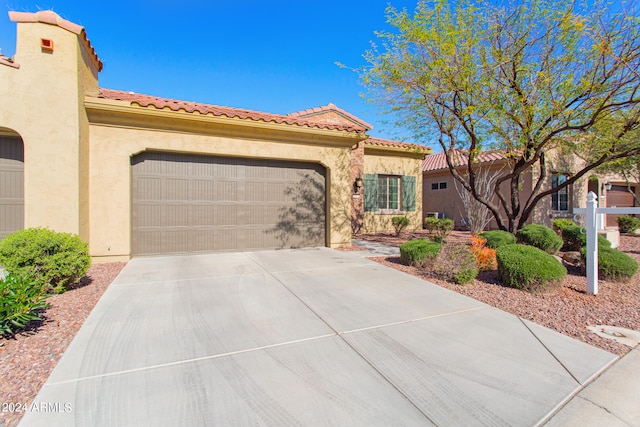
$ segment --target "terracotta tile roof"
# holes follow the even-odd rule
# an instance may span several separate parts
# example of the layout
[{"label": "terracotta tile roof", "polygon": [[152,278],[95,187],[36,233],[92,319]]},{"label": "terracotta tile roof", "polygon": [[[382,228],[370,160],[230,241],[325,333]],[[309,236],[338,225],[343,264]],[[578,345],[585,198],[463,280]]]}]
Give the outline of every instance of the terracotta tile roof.
[{"label": "terracotta tile roof", "polygon": [[[438,153],[426,156],[422,164],[422,168],[423,172],[433,171],[445,169],[448,169],[445,153],[443,152]],[[507,159],[507,158],[502,150],[491,150],[493,151],[482,152],[477,158],[478,162],[484,163]],[[454,166],[466,165],[466,156],[464,150],[455,150],[452,157]]]},{"label": "terracotta tile roof", "polygon": [[422,150],[428,152],[430,151],[430,148],[424,146],[402,142],[377,138],[369,138],[364,141],[365,145],[377,146],[392,147],[411,149],[415,149]]},{"label": "terracotta tile roof", "polygon": [[249,120],[303,126],[324,129],[345,131],[363,133],[363,130],[355,126],[333,124],[318,122],[308,119],[267,113],[237,108],[205,104],[158,97],[130,92],[100,88],[99,98],[124,101],[143,107],[153,107],[159,109],[163,109],[168,108],[173,111],[178,111],[182,110],[189,113],[197,112],[201,114],[210,114],[214,116],[224,116],[230,118],[248,119]]},{"label": "terracotta tile roof", "polygon": [[10,58],[0,53],[0,64],[9,66],[15,68],[19,68],[19,64],[17,64]]},{"label": "terracotta tile roof", "polygon": [[296,117],[311,118],[314,116],[322,115],[324,113],[330,112],[334,112],[344,117],[355,124],[356,126],[361,127],[365,130],[369,130],[374,129],[372,125],[346,111],[338,107],[334,103],[329,103],[328,105],[304,110],[296,112],[290,113],[287,115],[291,117]]},{"label": "terracotta tile roof", "polygon": [[103,63],[99,59],[95,50],[87,37],[84,27],[64,19],[51,10],[45,10],[34,13],[9,11],[9,17],[12,22],[21,23],[44,23],[57,26],[78,35],[91,57],[98,70],[101,71],[103,67]]}]

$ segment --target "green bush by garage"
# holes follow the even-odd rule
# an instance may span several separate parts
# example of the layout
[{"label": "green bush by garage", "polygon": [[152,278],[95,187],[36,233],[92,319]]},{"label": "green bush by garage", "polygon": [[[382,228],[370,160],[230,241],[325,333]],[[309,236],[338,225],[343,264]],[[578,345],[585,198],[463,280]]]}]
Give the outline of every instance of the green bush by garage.
[{"label": "green bush by garage", "polygon": [[[612,248],[599,246],[598,251],[598,277],[605,280],[621,282],[627,282],[635,275],[638,270],[638,264],[636,260],[623,252]],[[580,249],[583,260],[586,259],[586,247]]]},{"label": "green bush by garage", "polygon": [[418,239],[416,240],[410,240],[400,245],[400,256],[402,264],[420,267],[426,267],[432,265],[441,249],[441,244],[437,242],[429,241],[422,239]]},{"label": "green bush by garage", "polygon": [[48,292],[59,293],[66,291],[67,287],[76,283],[85,275],[91,263],[91,259],[88,253],[88,245],[77,236],[69,233],[56,232],[45,228],[30,228],[21,230],[7,236],[0,241],[0,264],[10,273],[19,277],[28,278],[36,285],[44,287]]},{"label": "green bush by garage", "polygon": [[0,279],[0,336],[7,337],[13,337],[18,332],[26,328],[31,321],[41,320],[41,314],[48,306],[46,300],[48,296],[46,287],[36,283],[28,277],[23,277],[9,273],[2,279]]},{"label": "green bush by garage", "polygon": [[617,221],[620,233],[635,233],[640,227],[640,219],[632,216],[626,215],[622,215],[617,217]]},{"label": "green bush by garage", "polygon": [[496,257],[498,265],[498,279],[507,286],[537,293],[542,293],[552,291],[560,287],[567,273],[566,268],[553,256],[533,246],[518,244],[501,245],[496,251]]},{"label": "green bush by garage", "polygon": [[563,244],[563,241],[561,237],[549,227],[537,224],[530,224],[517,231],[516,236],[519,242],[524,244],[533,246],[550,254],[556,254]]},{"label": "green bush by garage", "polygon": [[459,284],[467,284],[472,282],[478,276],[479,272],[476,260],[468,245],[462,244],[455,244],[452,243],[443,245],[436,259],[434,266],[435,273],[442,279]]},{"label": "green bush by garage", "polygon": [[516,238],[513,234],[506,231],[500,230],[492,230],[481,233],[479,236],[486,240],[486,246],[493,249],[497,249],[499,247],[504,245],[516,243]]},{"label": "green bush by garage", "polygon": [[[579,251],[582,247],[586,246],[586,231],[581,227],[577,225],[573,225],[565,228],[561,231],[564,244],[562,248],[566,251]],[[611,242],[602,235],[598,233],[598,248],[611,248]]]}]

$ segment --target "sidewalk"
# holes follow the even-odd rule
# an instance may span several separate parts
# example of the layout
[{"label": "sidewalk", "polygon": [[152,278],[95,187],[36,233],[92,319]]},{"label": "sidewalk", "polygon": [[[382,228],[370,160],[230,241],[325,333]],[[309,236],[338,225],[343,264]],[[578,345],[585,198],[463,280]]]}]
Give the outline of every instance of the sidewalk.
[{"label": "sidewalk", "polygon": [[584,388],[552,417],[546,426],[640,426],[640,347],[637,346],[626,355],[615,363],[590,384]]},{"label": "sidewalk", "polygon": [[366,257],[391,256],[399,256],[400,252],[398,247],[390,246],[378,243],[371,242],[364,240],[352,239],[352,244],[364,248],[368,251],[361,251],[362,255]]},{"label": "sidewalk", "polygon": [[[626,355],[614,363],[592,382],[582,389],[553,415],[544,425],[549,427],[566,426],[586,427],[591,426],[640,426],[640,346],[637,346]],[[399,248],[367,241],[354,239],[352,244],[368,249],[362,252],[364,257],[387,256],[399,256]]]}]

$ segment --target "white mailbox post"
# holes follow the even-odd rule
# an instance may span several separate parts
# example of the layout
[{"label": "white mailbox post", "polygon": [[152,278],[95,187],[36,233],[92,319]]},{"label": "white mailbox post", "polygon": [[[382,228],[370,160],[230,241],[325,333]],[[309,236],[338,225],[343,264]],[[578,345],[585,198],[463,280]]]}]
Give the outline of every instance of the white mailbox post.
[{"label": "white mailbox post", "polygon": [[574,208],[574,214],[585,214],[585,226],[587,238],[586,255],[587,294],[596,295],[598,292],[598,247],[597,242],[598,214],[640,214],[640,207],[636,208],[597,208],[597,197],[595,193],[589,192],[587,196],[587,208]]}]

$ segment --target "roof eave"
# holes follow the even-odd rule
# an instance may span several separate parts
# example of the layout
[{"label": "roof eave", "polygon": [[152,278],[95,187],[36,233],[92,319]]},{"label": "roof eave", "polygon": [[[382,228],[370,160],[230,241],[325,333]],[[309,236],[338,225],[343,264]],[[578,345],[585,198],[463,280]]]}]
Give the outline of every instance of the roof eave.
[{"label": "roof eave", "polygon": [[376,155],[395,156],[412,158],[422,160],[425,156],[429,154],[427,146],[424,149],[418,146],[412,147],[402,147],[386,146],[365,144],[364,149],[364,154]]},{"label": "roof eave", "polygon": [[108,123],[114,126],[131,127],[137,127],[124,121],[118,125],[117,118],[128,117],[148,120],[148,127],[153,127],[152,121],[155,119],[160,120],[175,120],[185,123],[188,127],[188,123],[197,123],[234,128],[240,131],[244,129],[259,129],[265,131],[283,132],[290,134],[313,136],[326,139],[330,138],[339,142],[339,144],[351,147],[354,143],[367,138],[365,134],[353,131],[320,128],[295,124],[279,123],[235,117],[217,116],[210,113],[204,114],[197,112],[176,111],[167,108],[163,109],[133,105],[128,101],[112,100],[87,96],[84,103],[90,118],[90,123],[100,123],[106,114],[116,121]]}]

